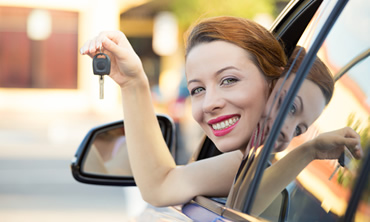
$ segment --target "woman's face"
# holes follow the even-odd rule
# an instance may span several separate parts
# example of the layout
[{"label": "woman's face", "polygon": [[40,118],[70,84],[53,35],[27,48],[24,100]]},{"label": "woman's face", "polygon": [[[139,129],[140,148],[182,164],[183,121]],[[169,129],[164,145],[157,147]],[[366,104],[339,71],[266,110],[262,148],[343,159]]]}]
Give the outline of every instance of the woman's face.
[{"label": "woman's face", "polygon": [[213,141],[220,151],[225,152],[240,149],[243,151],[247,147],[249,139],[263,113],[268,96],[268,84],[261,72],[251,60],[249,54],[243,49],[233,44],[223,41],[215,41],[208,43],[203,43],[196,46],[191,50],[187,57],[186,66],[186,73],[188,84],[188,89],[191,95],[192,107],[193,116],[203,129],[207,136]]},{"label": "woman's face", "polygon": [[[306,132],[309,126],[319,117],[325,106],[325,99],[323,94],[319,87],[313,82],[306,79],[303,83],[294,101],[284,122],[283,126],[275,144],[274,151],[279,152],[285,150],[294,136],[298,136]],[[266,124],[265,133],[265,140],[276,118],[281,105],[288,91],[289,87],[293,81],[295,75],[293,74],[288,78],[276,100]],[[284,78],[280,78],[274,88],[266,106],[265,115],[267,115],[268,110],[271,108],[273,100],[282,84]]]}]

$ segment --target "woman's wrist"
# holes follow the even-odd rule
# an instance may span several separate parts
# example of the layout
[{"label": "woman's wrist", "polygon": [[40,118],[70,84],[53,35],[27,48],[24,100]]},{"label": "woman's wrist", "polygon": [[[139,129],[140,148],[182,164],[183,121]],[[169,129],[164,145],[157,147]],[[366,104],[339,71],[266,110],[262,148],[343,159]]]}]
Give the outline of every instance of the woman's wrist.
[{"label": "woman's wrist", "polygon": [[314,160],[316,159],[315,154],[315,149],[316,144],[314,140],[310,140],[310,141],[304,143],[300,146],[296,148],[299,153],[301,153],[301,156],[304,158],[302,160],[308,164]]},{"label": "woman's wrist", "polygon": [[133,78],[123,84],[120,85],[121,91],[122,93],[127,92],[129,92],[133,90],[145,90],[145,89],[150,87],[148,79],[145,73],[143,72],[142,74],[138,75],[138,77]]}]

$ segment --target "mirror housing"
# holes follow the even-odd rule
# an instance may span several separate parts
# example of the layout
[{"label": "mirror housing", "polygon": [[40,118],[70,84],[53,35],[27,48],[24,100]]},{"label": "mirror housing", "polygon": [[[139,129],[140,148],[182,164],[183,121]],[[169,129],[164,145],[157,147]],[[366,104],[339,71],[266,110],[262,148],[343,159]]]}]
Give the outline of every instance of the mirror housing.
[{"label": "mirror housing", "polygon": [[[88,132],[76,151],[74,158],[71,163],[71,169],[73,177],[78,181],[83,183],[92,184],[102,185],[119,186],[136,186],[134,179],[132,175],[112,175],[105,172],[94,173],[94,171],[88,172],[84,169],[84,165],[92,150],[96,150],[95,148],[93,149],[93,144],[98,135],[100,135],[109,132],[109,131],[122,129],[122,132],[124,132],[124,120],[120,120],[106,124],[93,128]],[[163,137],[173,157],[175,157],[175,126],[173,120],[168,116],[160,114],[157,114],[158,122],[162,132]],[[122,163],[126,160],[122,159]]]}]

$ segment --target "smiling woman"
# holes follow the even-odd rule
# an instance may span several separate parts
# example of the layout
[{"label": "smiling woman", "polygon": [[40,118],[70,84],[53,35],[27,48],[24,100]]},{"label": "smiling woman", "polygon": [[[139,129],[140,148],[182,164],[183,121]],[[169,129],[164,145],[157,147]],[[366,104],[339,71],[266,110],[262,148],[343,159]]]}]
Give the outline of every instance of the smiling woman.
[{"label": "smiling woman", "polygon": [[[177,167],[161,135],[153,108],[148,82],[140,61],[124,34],[120,32],[104,32],[95,38],[87,42],[81,49],[81,53],[93,57],[101,45],[105,51],[111,58],[112,64],[110,77],[120,85],[122,94],[128,153],[135,180],[142,193],[144,199],[153,205],[164,206],[185,203],[198,195],[227,196],[232,183],[236,170],[241,160],[242,153],[246,148],[250,137],[263,112],[272,84],[272,80],[278,78],[281,73],[281,68],[286,64],[286,57],[281,46],[271,33],[261,26],[250,20],[241,18],[224,16],[206,19],[195,25],[191,30],[188,40],[186,60],[186,72],[189,83],[188,87],[192,94],[194,117],[204,129],[207,136],[212,137],[221,151],[236,151],[221,157],[221,162],[217,159],[206,160],[180,167]],[[233,126],[224,128],[227,122]]]},{"label": "smiling woman", "polygon": [[[243,151],[247,146],[250,136],[262,114],[269,95],[268,83],[259,69],[249,58],[250,56],[248,52],[234,44],[219,40],[208,43],[202,43],[193,48],[187,57],[186,70],[186,74],[188,81],[188,88],[191,95],[193,117],[199,124],[207,135],[215,144],[221,152],[233,151],[237,148]],[[213,64],[213,66],[205,66],[202,64]]]},{"label": "smiling woman", "polygon": [[[249,154],[250,140],[263,114],[272,87],[281,74],[286,62],[284,51],[278,41],[266,29],[254,22],[246,19],[226,16],[206,19],[197,24],[190,33],[186,53],[186,74],[193,104],[193,116],[203,129],[206,135],[226,154],[181,166],[176,166],[164,140],[154,112],[148,81],[139,58],[122,32],[105,32],[85,43],[80,52],[93,57],[101,46],[111,58],[112,64],[110,77],[120,86],[122,95],[128,154],[135,180],[145,201],[157,206],[166,206],[186,203],[198,195],[211,196],[226,196],[229,192],[236,173],[244,154]],[[292,157],[297,165],[303,166],[314,159],[320,159],[331,150],[326,145],[332,143],[325,136],[312,143],[308,143],[296,152],[292,152]],[[259,211],[280,190],[280,186],[271,189],[276,174],[271,174],[263,182],[273,193],[264,193],[264,187],[259,191],[263,193],[262,203],[257,205]],[[280,169],[287,169],[286,179],[281,182],[282,186],[298,171],[290,171],[286,161],[282,161],[275,167],[270,167],[269,172],[276,170],[280,173]],[[311,124],[325,106],[323,101],[310,118],[304,117],[306,126]],[[358,143],[358,139],[348,133],[349,130],[340,131],[354,140],[349,144],[352,148],[354,143]],[[323,145],[325,149],[320,156],[317,148]],[[337,158],[339,149],[329,158]],[[316,87],[315,94],[320,95],[320,89],[312,83]],[[294,120],[302,120],[296,116]],[[293,136],[297,134],[286,132]]]},{"label": "smiling woman", "polygon": [[[328,105],[332,97],[334,89],[334,81],[332,76],[326,65],[318,58],[314,62],[306,79],[309,81],[305,81],[299,93],[295,99],[291,108],[290,114],[287,117],[280,135],[277,140],[277,144],[274,150],[276,152],[283,151],[289,144],[293,137],[298,136],[306,132],[315,119],[319,117],[325,106]],[[264,138],[266,138],[272,126],[273,122],[276,118],[282,102],[298,70],[306,54],[304,47],[297,46],[292,55],[281,77],[277,82],[266,105],[265,111],[260,123],[262,126],[263,122],[267,120]],[[274,102],[275,96],[277,101]]]},{"label": "smiling woman", "polygon": [[286,64],[285,55],[280,45],[266,29],[256,23],[246,19],[233,17],[216,17],[218,18],[205,19],[194,27],[189,34],[187,41],[186,58],[186,75],[188,82],[188,88],[191,95],[193,117],[199,124],[207,135],[216,145],[219,150],[223,152],[238,150],[245,151],[252,133],[263,112],[273,81],[281,75],[281,68]]}]

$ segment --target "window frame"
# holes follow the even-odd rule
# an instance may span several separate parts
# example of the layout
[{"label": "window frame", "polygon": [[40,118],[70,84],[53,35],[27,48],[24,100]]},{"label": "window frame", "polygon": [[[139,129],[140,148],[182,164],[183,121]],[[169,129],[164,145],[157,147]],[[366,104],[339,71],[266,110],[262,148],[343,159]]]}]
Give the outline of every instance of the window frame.
[{"label": "window frame", "polygon": [[267,166],[268,160],[273,148],[275,142],[282,127],[286,117],[296,95],[307,75],[312,65],[317,53],[336,21],[348,2],[348,0],[343,0],[337,2],[329,16],[326,20],[317,36],[314,40],[312,46],[307,50],[307,54],[303,60],[299,68],[293,81],[292,85],[288,91],[286,96],[282,102],[281,107],[278,113],[276,120],[273,125],[269,135],[264,145],[264,147],[258,157],[256,171],[253,173],[248,173],[243,180],[244,181],[250,179],[251,182],[247,185],[239,188],[245,190],[244,195],[241,197],[239,202],[234,204],[235,208],[243,213],[250,214],[252,209],[256,193],[264,171]]}]

